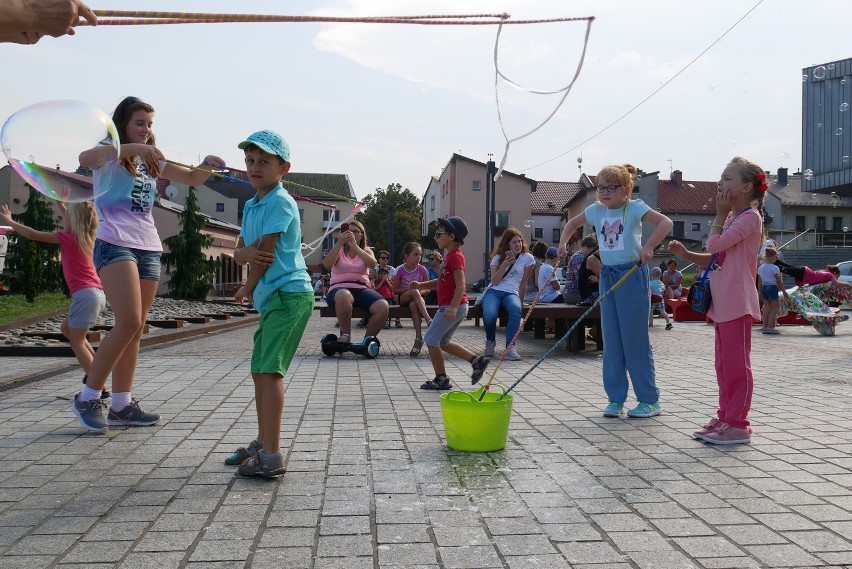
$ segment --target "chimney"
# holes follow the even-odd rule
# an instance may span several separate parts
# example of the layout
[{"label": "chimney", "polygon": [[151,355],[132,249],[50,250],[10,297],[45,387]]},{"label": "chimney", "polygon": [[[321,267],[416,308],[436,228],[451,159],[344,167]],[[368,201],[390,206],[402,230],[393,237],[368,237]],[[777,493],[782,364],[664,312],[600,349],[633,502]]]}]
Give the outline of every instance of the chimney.
[{"label": "chimney", "polygon": [[682,171],[678,170],[674,170],[671,174],[671,181],[675,186],[680,187],[682,184]]},{"label": "chimney", "polygon": [[778,168],[777,175],[777,181],[778,185],[782,186],[786,186],[788,183],[788,168]]}]

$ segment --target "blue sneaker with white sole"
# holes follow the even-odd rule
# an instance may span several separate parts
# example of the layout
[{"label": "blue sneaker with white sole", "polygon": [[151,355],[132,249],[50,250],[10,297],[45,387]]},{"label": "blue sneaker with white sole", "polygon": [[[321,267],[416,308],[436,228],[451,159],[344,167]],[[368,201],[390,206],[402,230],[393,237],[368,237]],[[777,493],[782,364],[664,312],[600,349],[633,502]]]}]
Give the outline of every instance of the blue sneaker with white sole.
[{"label": "blue sneaker with white sole", "polygon": [[610,402],[603,412],[604,417],[616,418],[620,417],[623,411],[624,404],[619,402]]},{"label": "blue sneaker with white sole", "polygon": [[640,402],[635,408],[631,409],[627,412],[627,416],[633,418],[648,418],[660,415],[662,411],[659,403],[657,402],[652,403]]}]

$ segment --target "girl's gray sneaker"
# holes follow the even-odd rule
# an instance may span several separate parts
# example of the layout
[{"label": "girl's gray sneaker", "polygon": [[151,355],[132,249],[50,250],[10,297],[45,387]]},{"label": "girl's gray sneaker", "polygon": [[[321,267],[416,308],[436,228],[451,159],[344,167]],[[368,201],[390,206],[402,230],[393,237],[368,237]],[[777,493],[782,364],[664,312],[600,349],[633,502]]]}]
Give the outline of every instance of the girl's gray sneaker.
[{"label": "girl's gray sneaker", "polygon": [[225,464],[230,466],[239,465],[257,454],[258,450],[262,449],[263,445],[259,440],[255,439],[246,447],[240,447],[231,455],[224,460]]},{"label": "girl's gray sneaker", "polygon": [[77,393],[74,397],[71,408],[73,413],[76,415],[81,425],[86,429],[93,431],[104,431],[108,429],[107,421],[105,421],[103,412],[105,405],[101,399],[86,401],[80,401],[80,393]]},{"label": "girl's gray sneaker", "polygon": [[283,475],[287,470],[283,463],[283,457],[280,452],[269,455],[260,450],[256,454],[248,459],[239,466],[238,473],[243,476],[257,476],[273,478]]},{"label": "girl's gray sneaker", "polygon": [[133,398],[130,404],[118,411],[114,411],[111,407],[107,417],[107,423],[111,426],[150,426],[155,424],[160,421],[160,416],[156,414],[145,412],[140,408],[138,402]]}]

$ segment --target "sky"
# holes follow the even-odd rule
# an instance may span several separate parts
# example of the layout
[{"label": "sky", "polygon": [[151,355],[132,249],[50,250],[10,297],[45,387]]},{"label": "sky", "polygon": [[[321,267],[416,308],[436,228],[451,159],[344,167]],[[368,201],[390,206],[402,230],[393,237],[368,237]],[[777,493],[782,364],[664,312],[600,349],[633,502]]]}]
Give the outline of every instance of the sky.
[{"label": "sky", "polygon": [[[291,146],[293,171],[347,174],[359,198],[396,182],[421,197],[455,152],[480,161],[500,161],[505,146],[495,103],[495,26],[421,26],[380,24],[249,23],[103,27],[79,29],[75,37],[45,38],[32,47],[0,43],[4,77],[0,100],[0,122],[27,105],[54,99],[82,99],[110,113],[125,95],[138,96],[154,106],[158,146],[169,159],[189,164],[213,153],[238,168],[243,162],[236,145],[255,130],[271,129],[282,133]],[[601,135],[593,137],[672,78],[752,8],[758,0],[701,2],[670,1],[438,0],[215,1],[180,0],[180,11],[333,16],[374,16],[508,12],[514,20],[594,16],[585,61],[572,90],[549,123],[511,146],[505,169],[542,181],[577,181],[581,171],[593,175],[605,164],[628,162],[664,178],[677,168],[686,180],[716,180],[730,157],[744,155],[767,170],[807,168],[801,164],[802,68],[852,57],[847,25],[852,21],[852,2],[766,0],[698,60],[647,101]],[[500,70],[513,81],[530,90],[551,91],[568,86],[580,60],[586,23],[572,22],[503,27],[498,47]],[[511,138],[533,130],[554,111],[560,96],[531,94],[502,82],[497,86],[504,127]],[[175,10],[175,1],[90,0],[93,9]],[[60,116],[43,136],[61,140],[71,125]]]}]

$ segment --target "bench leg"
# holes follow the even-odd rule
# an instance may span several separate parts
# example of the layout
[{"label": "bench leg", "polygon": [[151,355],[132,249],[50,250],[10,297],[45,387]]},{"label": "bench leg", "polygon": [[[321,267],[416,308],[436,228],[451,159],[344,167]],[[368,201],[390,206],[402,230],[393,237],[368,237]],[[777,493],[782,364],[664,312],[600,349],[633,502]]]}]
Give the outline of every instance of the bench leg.
[{"label": "bench leg", "polygon": [[538,318],[533,321],[534,329],[534,339],[544,339],[546,335],[546,319]]}]

